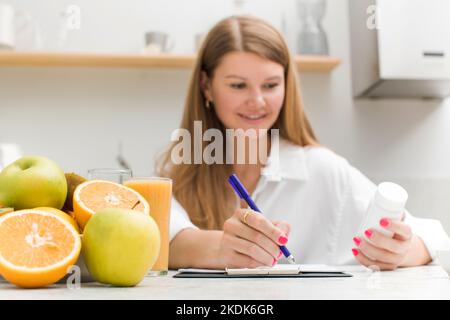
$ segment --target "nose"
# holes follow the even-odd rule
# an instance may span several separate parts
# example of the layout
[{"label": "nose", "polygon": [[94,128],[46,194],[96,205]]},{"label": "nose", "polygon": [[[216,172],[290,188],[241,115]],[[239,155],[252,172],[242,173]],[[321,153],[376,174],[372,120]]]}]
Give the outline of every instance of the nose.
[{"label": "nose", "polygon": [[261,91],[257,89],[253,89],[255,90],[251,90],[247,99],[247,101],[246,101],[248,106],[257,107],[264,107],[266,104],[264,97]]}]

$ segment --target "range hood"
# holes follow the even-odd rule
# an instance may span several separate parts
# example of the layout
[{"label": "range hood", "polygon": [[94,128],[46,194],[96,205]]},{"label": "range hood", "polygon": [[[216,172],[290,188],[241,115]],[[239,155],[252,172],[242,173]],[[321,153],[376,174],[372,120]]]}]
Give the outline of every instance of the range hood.
[{"label": "range hood", "polygon": [[443,98],[450,95],[450,0],[349,0],[352,73],[353,93],[355,97]]}]

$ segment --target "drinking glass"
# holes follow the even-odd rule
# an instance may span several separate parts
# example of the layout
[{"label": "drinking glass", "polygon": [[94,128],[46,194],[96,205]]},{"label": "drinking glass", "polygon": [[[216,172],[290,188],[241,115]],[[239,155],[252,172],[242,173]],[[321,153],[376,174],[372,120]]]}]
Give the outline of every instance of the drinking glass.
[{"label": "drinking glass", "polygon": [[147,275],[152,276],[168,275],[169,245],[169,229],[170,213],[172,190],[172,180],[168,178],[154,177],[132,177],[124,182],[124,185],[129,187],[138,192],[147,200],[150,206],[150,214],[157,224],[160,232],[161,243],[160,246],[160,252],[157,260]]},{"label": "drinking glass", "polygon": [[115,182],[121,184],[127,179],[129,179],[132,175],[132,171],[129,169],[124,169],[102,168],[96,168],[94,169],[89,169],[88,172],[88,179],[91,180],[96,179],[101,180],[105,180]]}]

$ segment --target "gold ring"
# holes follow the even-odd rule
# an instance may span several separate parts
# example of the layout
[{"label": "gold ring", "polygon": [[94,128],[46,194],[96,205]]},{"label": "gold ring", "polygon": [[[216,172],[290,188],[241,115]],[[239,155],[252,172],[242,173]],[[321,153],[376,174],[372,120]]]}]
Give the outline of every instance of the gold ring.
[{"label": "gold ring", "polygon": [[247,219],[249,215],[253,214],[254,213],[250,210],[247,210],[244,215],[243,218],[243,222],[246,224],[248,224]]}]

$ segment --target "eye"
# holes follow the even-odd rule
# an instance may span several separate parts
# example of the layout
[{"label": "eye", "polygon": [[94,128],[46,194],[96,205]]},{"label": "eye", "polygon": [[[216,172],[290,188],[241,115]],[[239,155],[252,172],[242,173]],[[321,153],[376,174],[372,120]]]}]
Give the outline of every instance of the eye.
[{"label": "eye", "polygon": [[267,83],[269,84],[265,84],[263,87],[266,89],[272,89],[278,86],[280,84],[278,83]]},{"label": "eye", "polygon": [[243,89],[247,86],[246,85],[245,83],[234,83],[230,85],[232,88],[237,89]]}]

